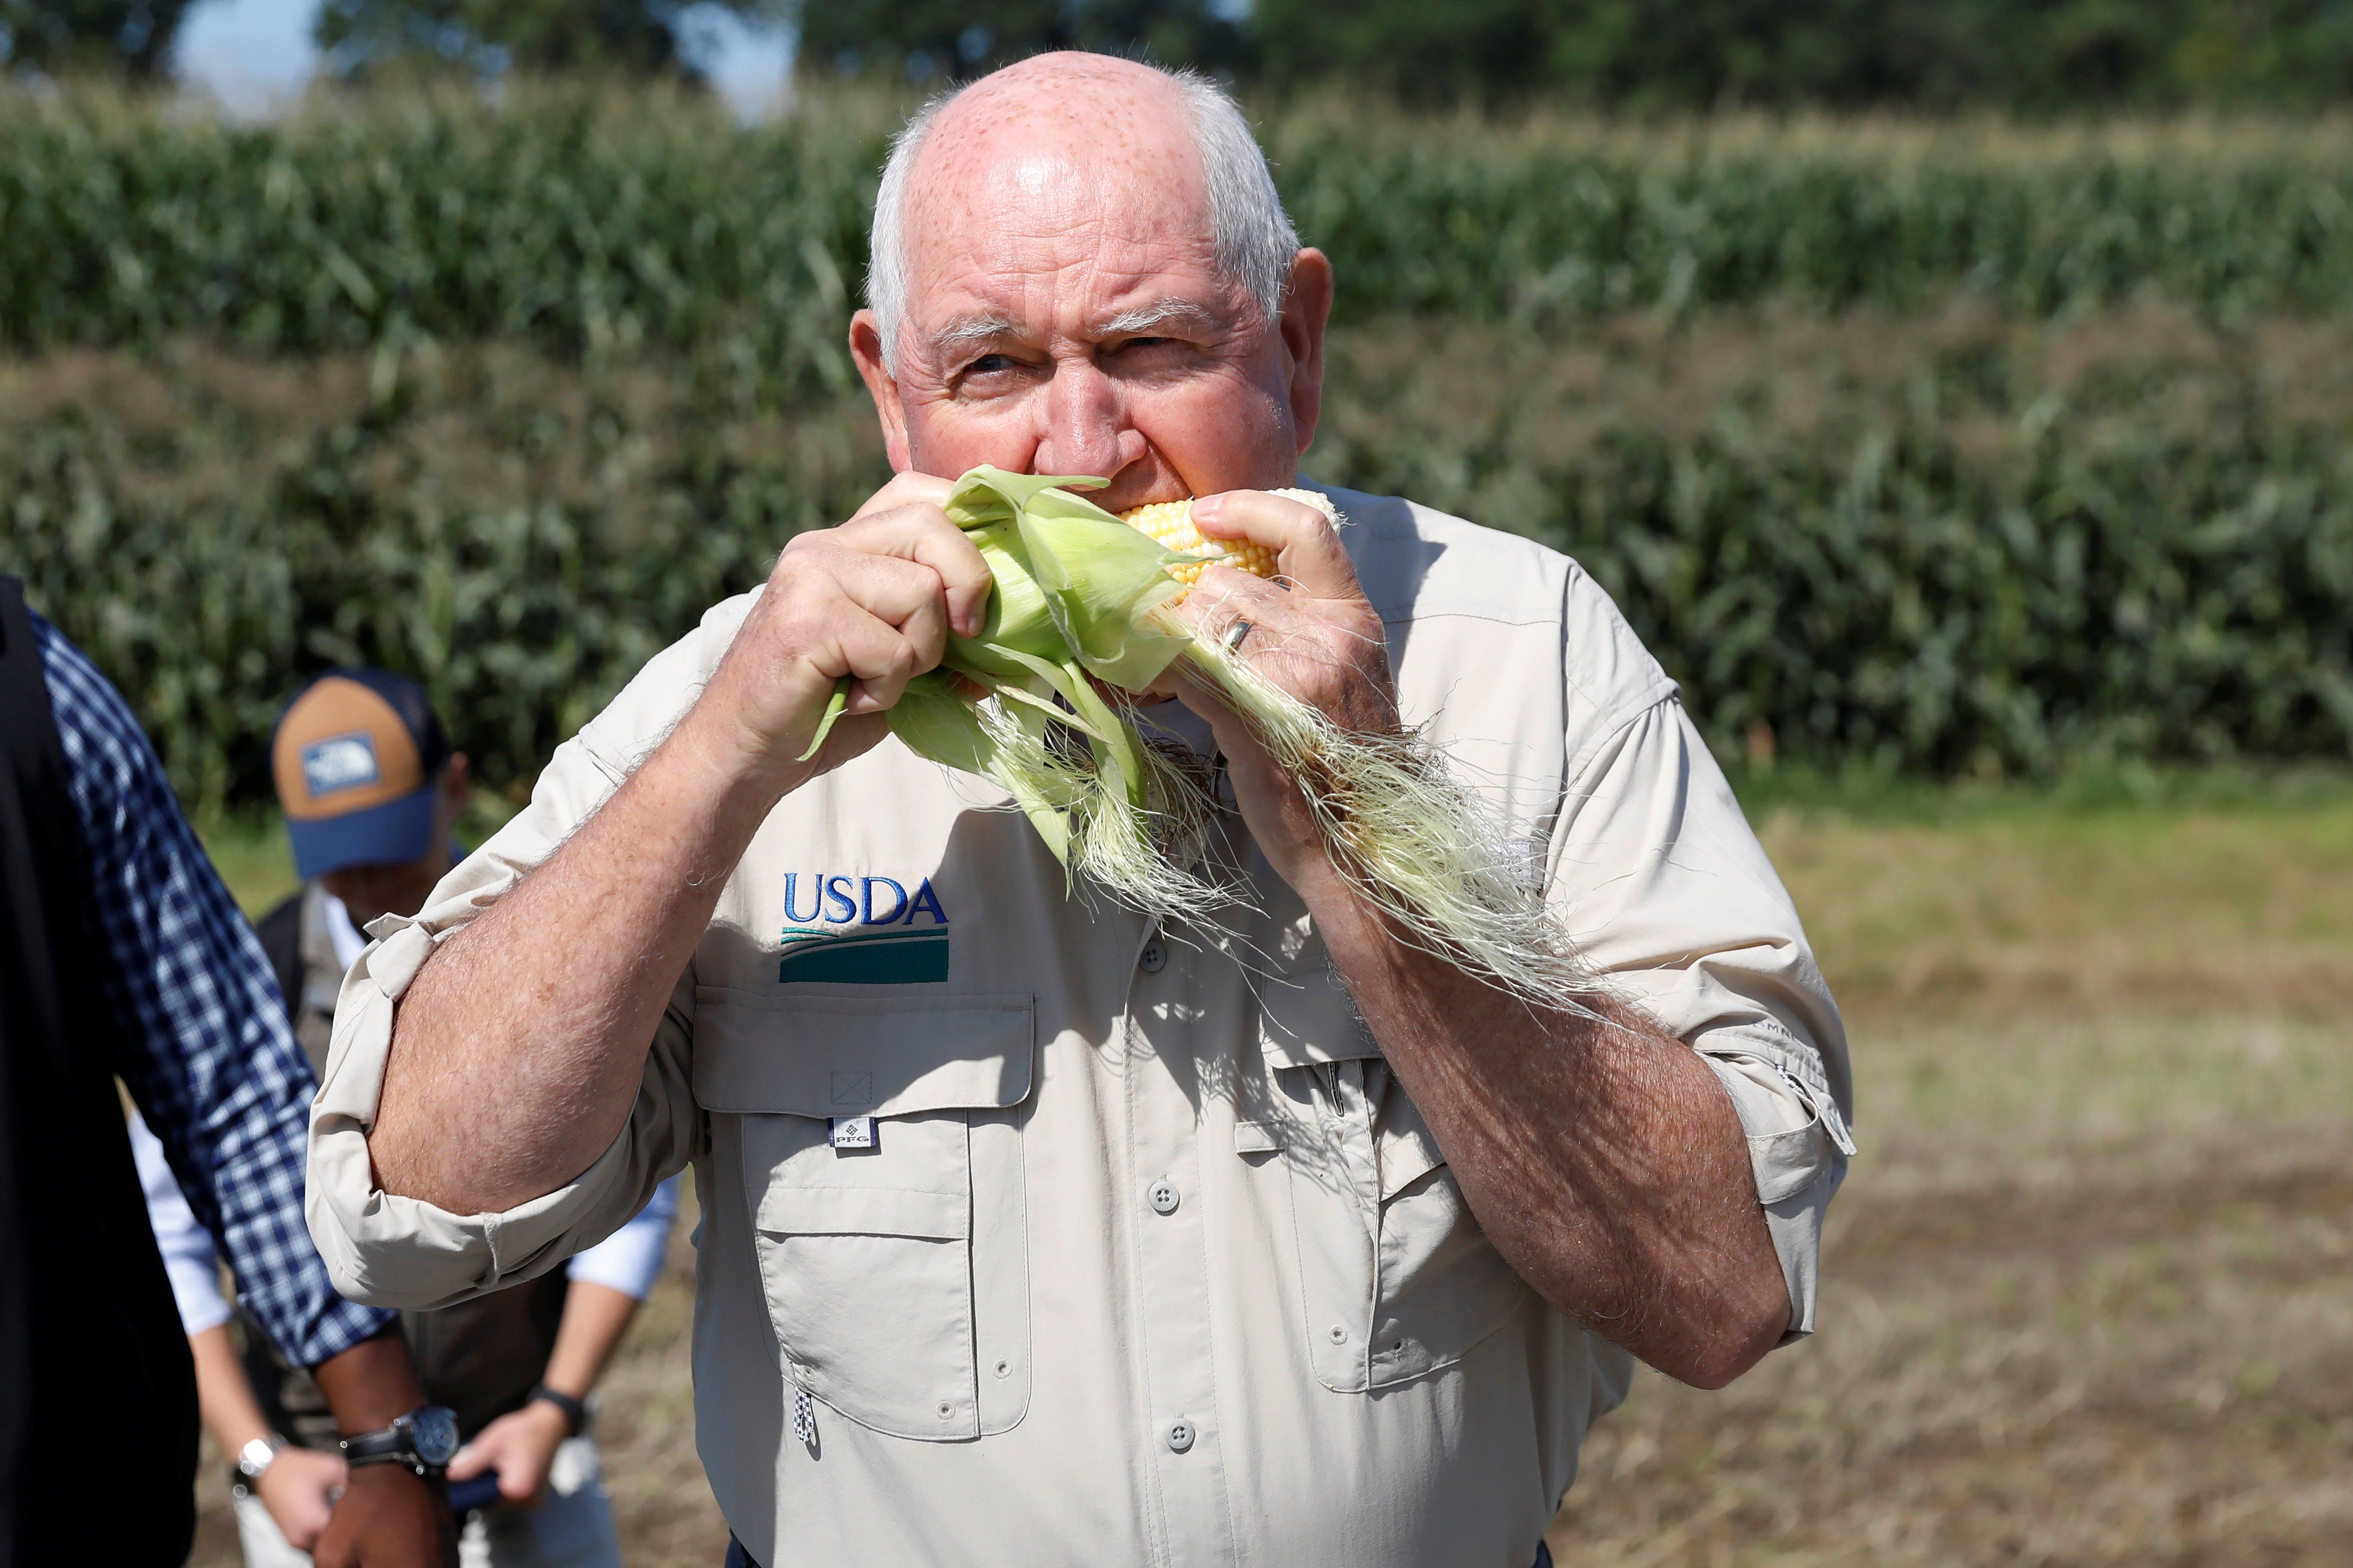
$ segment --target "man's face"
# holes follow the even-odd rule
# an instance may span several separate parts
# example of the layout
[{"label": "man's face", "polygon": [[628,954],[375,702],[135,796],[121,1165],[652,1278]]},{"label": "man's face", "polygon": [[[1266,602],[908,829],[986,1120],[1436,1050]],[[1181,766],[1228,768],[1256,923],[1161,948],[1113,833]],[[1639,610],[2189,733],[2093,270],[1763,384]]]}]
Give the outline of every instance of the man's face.
[{"label": "man's face", "polygon": [[1102,475],[1113,484],[1092,497],[1115,511],[1149,501],[1292,484],[1319,413],[1322,331],[1329,300],[1329,268],[1318,252],[1302,251],[1282,319],[1268,322],[1245,290],[1218,274],[1203,181],[1174,94],[1143,95],[1114,76],[1100,115],[1065,93],[1051,110],[962,100],[937,122],[916,169],[906,216],[910,287],[895,377],[886,370],[871,313],[860,312],[851,341],[881,413],[894,467],[951,479],[984,461],[1012,471]]},{"label": "man's face", "polygon": [[416,862],[359,865],[322,874],[319,879],[326,890],[343,903],[354,926],[362,928],[385,913],[413,914],[420,910],[436,884],[450,867],[447,852],[429,855]]},{"label": "man's face", "polygon": [[326,890],[343,903],[353,924],[361,928],[386,913],[410,915],[421,910],[434,888],[455,864],[449,848],[452,831],[470,793],[470,773],[466,755],[458,752],[447,763],[436,784],[437,804],[431,849],[415,861],[356,865],[320,875],[319,882]]}]

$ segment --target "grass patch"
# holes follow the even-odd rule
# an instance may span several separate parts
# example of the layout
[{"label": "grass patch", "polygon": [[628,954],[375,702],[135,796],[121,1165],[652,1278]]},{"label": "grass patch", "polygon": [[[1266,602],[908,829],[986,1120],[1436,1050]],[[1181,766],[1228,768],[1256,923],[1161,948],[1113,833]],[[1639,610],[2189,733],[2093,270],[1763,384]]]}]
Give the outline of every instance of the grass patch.
[{"label": "grass patch", "polygon": [[1801,911],[1820,962],[1852,1021],[1866,1031],[1942,1015],[2089,1016],[2178,1008],[2333,1015],[2353,999],[2353,776],[2330,773],[2149,773],[2082,774],[2047,790],[1993,784],[1938,789],[1865,779],[1745,782],[1751,817]]}]

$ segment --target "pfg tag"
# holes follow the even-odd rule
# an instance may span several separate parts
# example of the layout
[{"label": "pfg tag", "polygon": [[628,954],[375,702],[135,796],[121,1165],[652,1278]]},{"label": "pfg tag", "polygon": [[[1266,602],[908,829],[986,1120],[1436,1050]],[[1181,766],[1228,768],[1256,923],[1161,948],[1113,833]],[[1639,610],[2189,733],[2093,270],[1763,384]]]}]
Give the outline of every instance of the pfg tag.
[{"label": "pfg tag", "polygon": [[877,1147],[875,1117],[870,1115],[829,1119],[831,1146],[839,1152],[855,1151],[861,1152],[872,1151]]}]

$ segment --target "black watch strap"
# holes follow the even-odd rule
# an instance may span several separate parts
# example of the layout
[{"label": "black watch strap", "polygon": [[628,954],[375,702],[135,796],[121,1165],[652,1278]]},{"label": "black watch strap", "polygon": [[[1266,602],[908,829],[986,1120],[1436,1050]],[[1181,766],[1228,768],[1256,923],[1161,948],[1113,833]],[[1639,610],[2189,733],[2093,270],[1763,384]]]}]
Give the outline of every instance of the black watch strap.
[{"label": "black watch strap", "polygon": [[347,1463],[354,1467],[378,1463],[399,1463],[421,1475],[436,1474],[447,1468],[459,1447],[459,1430],[454,1414],[445,1407],[427,1405],[404,1415],[386,1427],[342,1438],[340,1448]]},{"label": "black watch strap", "polygon": [[388,1462],[416,1463],[414,1446],[406,1428],[396,1426],[343,1438],[339,1445],[346,1462],[352,1465]]},{"label": "black watch strap", "polygon": [[579,1436],[589,1425],[590,1412],[585,1401],[554,1389],[543,1383],[535,1385],[531,1392],[528,1402],[546,1402],[557,1407],[566,1417],[568,1436]]}]

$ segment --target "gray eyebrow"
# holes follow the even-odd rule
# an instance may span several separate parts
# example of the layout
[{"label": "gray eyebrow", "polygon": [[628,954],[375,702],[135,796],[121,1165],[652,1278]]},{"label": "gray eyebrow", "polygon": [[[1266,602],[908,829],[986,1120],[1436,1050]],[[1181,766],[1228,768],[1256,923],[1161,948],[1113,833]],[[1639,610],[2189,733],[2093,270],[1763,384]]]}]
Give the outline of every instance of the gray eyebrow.
[{"label": "gray eyebrow", "polygon": [[953,322],[930,337],[930,346],[935,354],[944,354],[953,351],[1018,337],[1022,331],[1019,324],[1004,316],[990,315],[970,317]]},{"label": "gray eyebrow", "polygon": [[1160,300],[1125,310],[1092,329],[1097,337],[1118,335],[1148,335],[1157,329],[1172,326],[1205,328],[1216,325],[1217,316],[1207,308],[1192,300],[1173,298]]},{"label": "gray eyebrow", "polygon": [[[1147,335],[1168,326],[1200,329],[1213,327],[1219,319],[1208,308],[1188,300],[1172,298],[1160,300],[1129,309],[1092,327],[1095,337]],[[1004,315],[976,315],[955,321],[932,335],[928,344],[935,357],[945,357],[957,352],[1024,336],[1023,325]]]}]

